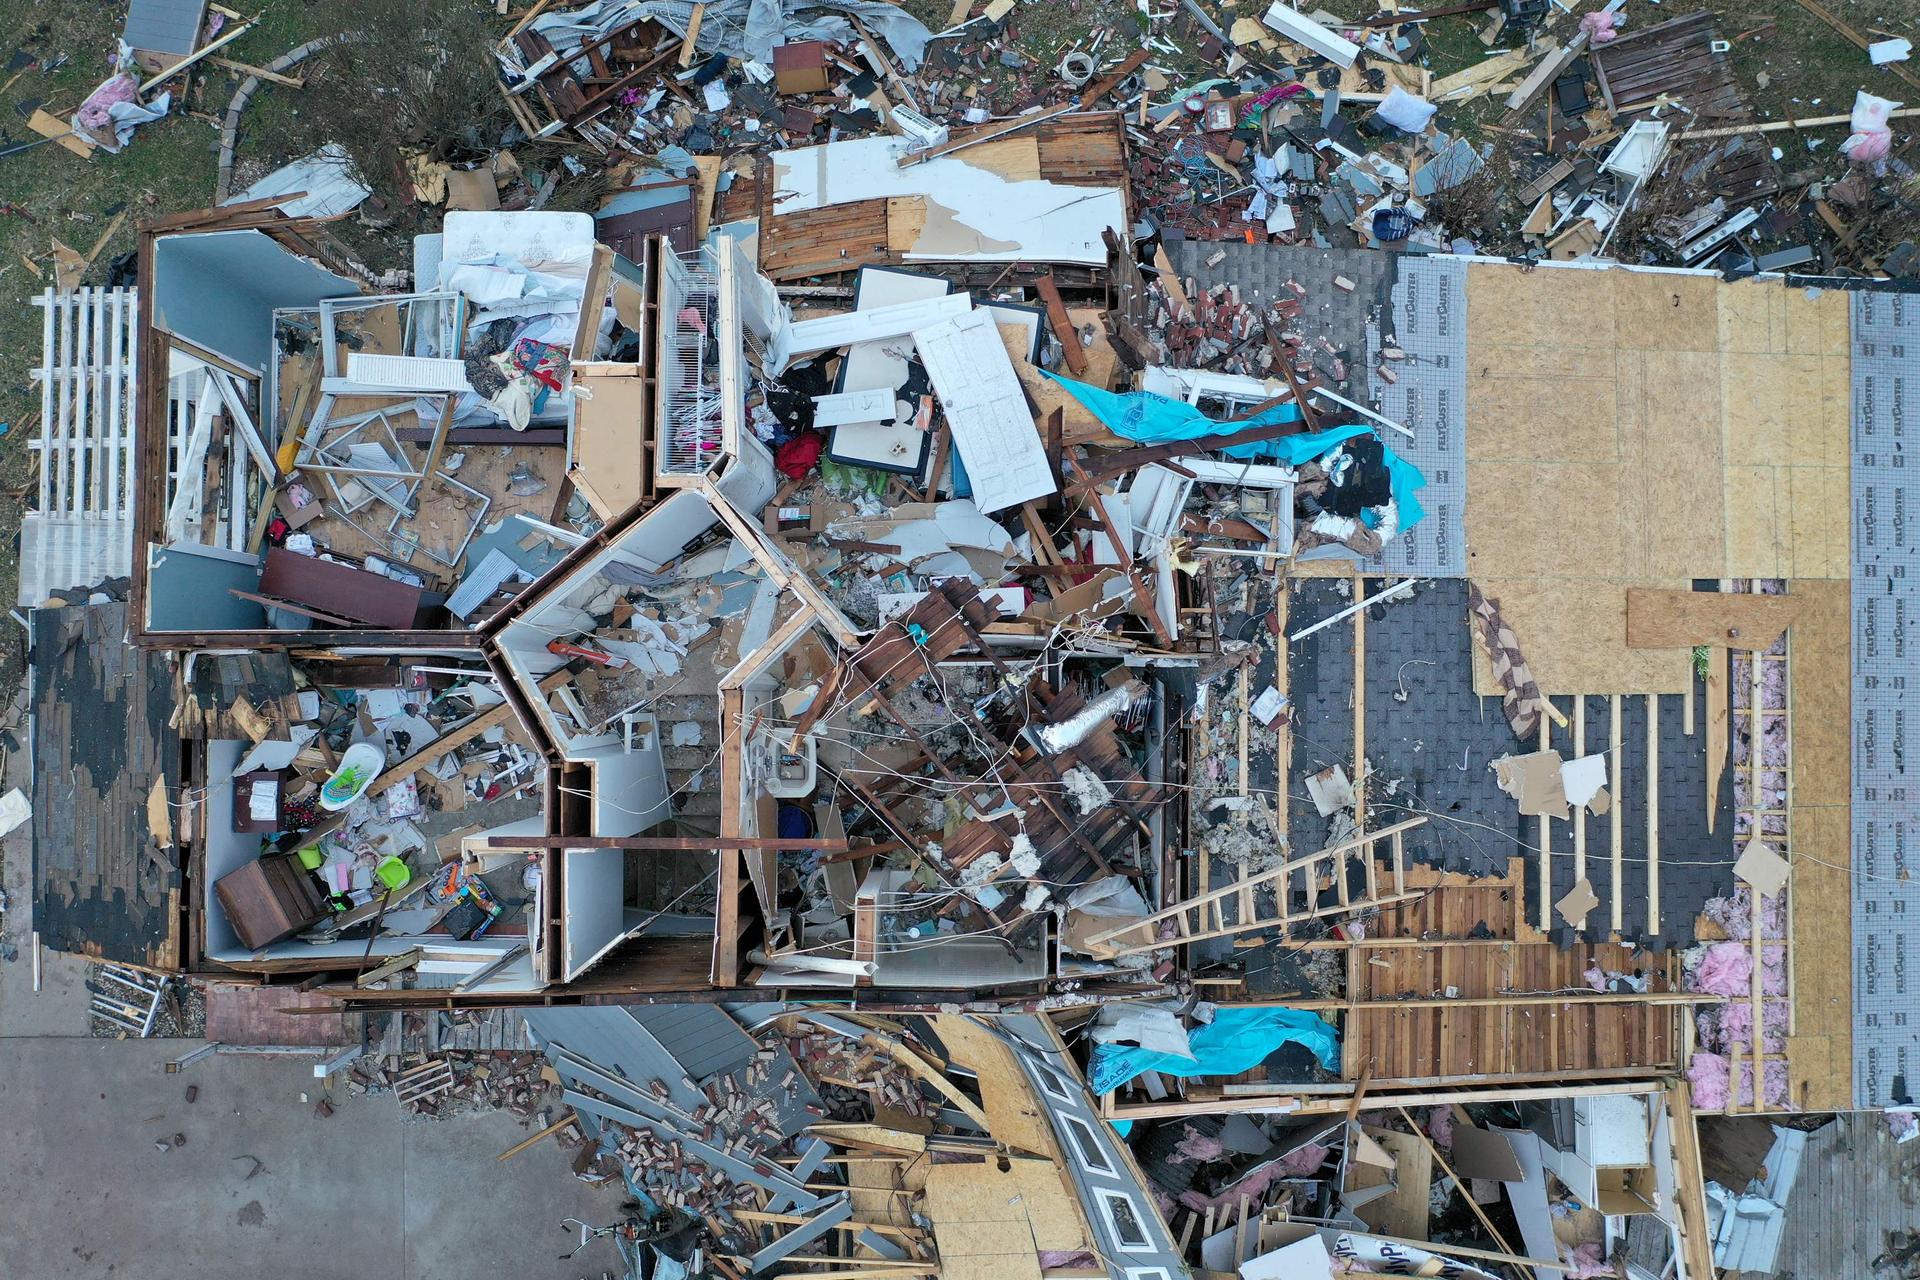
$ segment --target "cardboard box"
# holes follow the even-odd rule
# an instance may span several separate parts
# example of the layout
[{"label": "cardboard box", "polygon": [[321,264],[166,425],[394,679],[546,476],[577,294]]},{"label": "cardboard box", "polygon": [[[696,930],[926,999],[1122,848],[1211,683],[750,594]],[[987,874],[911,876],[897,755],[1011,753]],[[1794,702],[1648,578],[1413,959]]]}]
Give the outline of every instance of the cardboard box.
[{"label": "cardboard box", "polygon": [[802,94],[826,91],[829,87],[827,64],[827,45],[819,40],[779,45],[773,52],[776,87],[781,94]]}]

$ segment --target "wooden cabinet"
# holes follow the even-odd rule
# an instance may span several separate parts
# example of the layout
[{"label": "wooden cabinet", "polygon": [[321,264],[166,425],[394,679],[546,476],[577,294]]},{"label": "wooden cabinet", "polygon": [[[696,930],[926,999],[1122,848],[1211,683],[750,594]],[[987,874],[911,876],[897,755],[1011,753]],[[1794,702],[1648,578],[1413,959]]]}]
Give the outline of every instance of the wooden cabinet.
[{"label": "wooden cabinet", "polygon": [[327,900],[318,882],[300,863],[296,854],[271,854],[247,864],[221,878],[214,886],[216,897],[244,946],[256,951],[304,930],[329,915]]}]

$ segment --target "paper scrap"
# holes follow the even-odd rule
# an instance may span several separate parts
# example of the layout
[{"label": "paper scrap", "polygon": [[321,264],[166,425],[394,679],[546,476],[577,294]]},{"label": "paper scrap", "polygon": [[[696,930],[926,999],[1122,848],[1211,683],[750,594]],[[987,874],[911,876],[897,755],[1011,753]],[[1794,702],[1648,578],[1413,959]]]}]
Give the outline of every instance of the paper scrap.
[{"label": "paper scrap", "polygon": [[1500,757],[1491,763],[1500,789],[1518,801],[1521,814],[1565,819],[1569,816],[1561,773],[1562,759],[1557,751],[1550,750],[1521,756]]},{"label": "paper scrap", "polygon": [[1358,801],[1353,787],[1340,766],[1335,765],[1308,777],[1306,783],[1309,794],[1321,816],[1330,816],[1336,812],[1353,807]]},{"label": "paper scrap", "polygon": [[1574,806],[1586,806],[1605,785],[1607,778],[1607,760],[1604,753],[1581,757],[1563,763],[1560,770],[1563,790],[1567,801]]},{"label": "paper scrap", "polygon": [[1251,714],[1264,725],[1271,726],[1287,704],[1287,700],[1274,686],[1270,686],[1254,700],[1249,710]]},{"label": "paper scrap", "polygon": [[1904,38],[1893,38],[1870,44],[1867,49],[1872,65],[1878,66],[1908,60],[1913,46],[1911,40]]},{"label": "paper scrap", "polygon": [[1787,884],[1790,873],[1789,863],[1770,847],[1757,839],[1751,839],[1746,845],[1734,866],[1734,876],[1752,886],[1763,898],[1777,895]]},{"label": "paper scrap", "polygon": [[1587,916],[1600,902],[1589,880],[1582,876],[1572,889],[1555,904],[1556,909],[1569,926],[1577,929],[1583,927]]},{"label": "paper scrap", "polygon": [[9,834],[27,821],[32,815],[31,805],[22,790],[16,787],[0,798],[0,838]]}]

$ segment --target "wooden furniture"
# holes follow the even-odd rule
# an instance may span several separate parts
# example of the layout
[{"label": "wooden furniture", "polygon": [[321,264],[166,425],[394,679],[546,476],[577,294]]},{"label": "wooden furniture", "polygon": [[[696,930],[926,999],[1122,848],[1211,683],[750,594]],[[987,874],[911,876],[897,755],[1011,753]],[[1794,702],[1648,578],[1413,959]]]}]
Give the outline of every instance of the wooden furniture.
[{"label": "wooden furniture", "polygon": [[[232,831],[236,833],[272,833],[282,829],[285,817],[285,779],[282,771],[258,770],[233,777],[234,796],[233,800]],[[258,819],[252,816],[252,799],[256,787],[271,787],[274,800],[273,814],[270,818]]]},{"label": "wooden furniture", "polygon": [[328,902],[317,880],[300,864],[297,854],[268,854],[223,876],[214,886],[216,897],[244,947],[256,951],[293,935],[328,917]]},{"label": "wooden furniture", "polygon": [[360,624],[394,630],[413,629],[424,594],[422,589],[352,565],[302,555],[275,546],[268,551],[259,589],[261,595]]}]

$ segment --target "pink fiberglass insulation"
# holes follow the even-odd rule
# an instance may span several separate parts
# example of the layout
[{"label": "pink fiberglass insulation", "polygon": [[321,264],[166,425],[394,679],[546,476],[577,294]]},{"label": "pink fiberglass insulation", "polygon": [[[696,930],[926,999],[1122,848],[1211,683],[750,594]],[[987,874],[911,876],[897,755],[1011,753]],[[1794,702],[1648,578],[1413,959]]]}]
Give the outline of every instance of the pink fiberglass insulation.
[{"label": "pink fiberglass insulation", "polygon": [[1429,1109],[1424,1126],[1428,1135],[1437,1147],[1444,1152],[1452,1152],[1452,1131],[1453,1117],[1450,1108],[1437,1106]]},{"label": "pink fiberglass insulation", "polygon": [[[1712,1052],[1723,1053],[1744,1051],[1752,1039],[1752,1009],[1749,1001],[1737,1000],[1724,1005],[1703,1009],[1695,1016],[1699,1047]],[[1770,999],[1765,1002],[1765,1015],[1762,1033],[1762,1050],[1768,1053],[1784,1053],[1790,1007],[1786,1000]]]},{"label": "pink fiberglass insulation", "polygon": [[1304,1177],[1318,1170],[1329,1154],[1329,1147],[1309,1145],[1280,1160],[1264,1166],[1238,1181],[1223,1188],[1213,1197],[1191,1189],[1181,1193],[1178,1202],[1195,1212],[1204,1214],[1208,1208],[1220,1210],[1235,1206],[1243,1199],[1255,1208],[1264,1205],[1268,1190],[1274,1182],[1288,1178]]},{"label": "pink fiberglass insulation", "polygon": [[1727,1059],[1719,1054],[1707,1052],[1695,1052],[1686,1070],[1686,1076],[1691,1086],[1693,1107],[1702,1110],[1723,1110],[1728,1104],[1729,1069]]},{"label": "pink fiberglass insulation", "polygon": [[1175,1154],[1169,1158],[1169,1163],[1184,1163],[1189,1161],[1203,1163],[1220,1158],[1226,1151],[1220,1139],[1194,1131],[1191,1127],[1187,1127],[1175,1148]]},{"label": "pink fiberglass insulation", "polygon": [[[1751,993],[1752,965],[1750,942],[1744,940],[1708,944],[1701,953],[1698,963],[1691,970],[1687,989],[1732,997],[1749,997]],[[1776,944],[1764,944],[1761,949],[1763,995],[1783,997],[1786,993],[1786,978],[1783,948]]]},{"label": "pink fiberglass insulation", "polygon": [[1747,945],[1737,942],[1722,942],[1708,945],[1694,973],[1691,985],[1693,989],[1723,996],[1745,995],[1749,992],[1752,973],[1751,957]]},{"label": "pink fiberglass insulation", "polygon": [[[1732,939],[1745,942],[1751,933],[1750,889],[1744,884],[1738,886],[1732,895],[1711,899],[1703,906],[1703,913]],[[1784,895],[1776,895],[1762,900],[1762,939],[1780,938],[1784,931]]]},{"label": "pink fiberglass insulation", "polygon": [[1607,987],[1607,981],[1606,976],[1599,966],[1594,965],[1583,971],[1582,976],[1584,981],[1595,991],[1605,991]]},{"label": "pink fiberglass insulation", "polygon": [[1600,1280],[1604,1277],[1614,1277],[1618,1273],[1604,1256],[1601,1242],[1588,1240],[1569,1252],[1562,1253],[1570,1268],[1564,1273],[1569,1280]]}]

